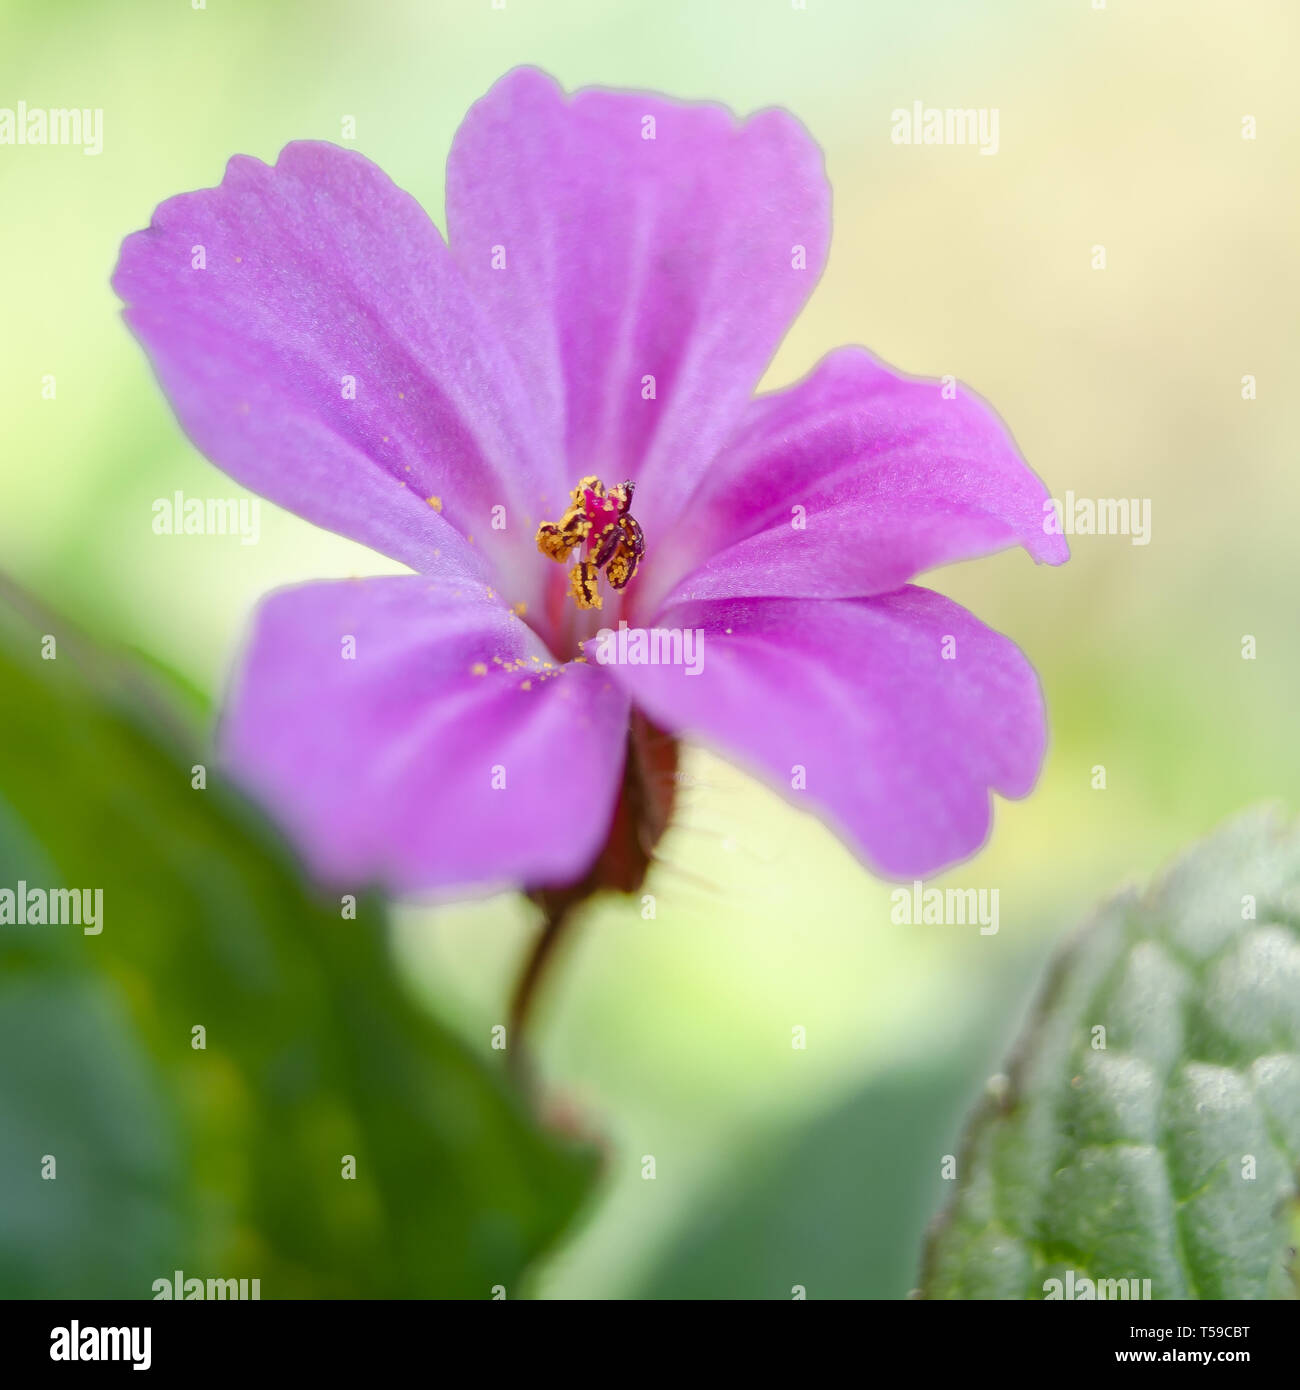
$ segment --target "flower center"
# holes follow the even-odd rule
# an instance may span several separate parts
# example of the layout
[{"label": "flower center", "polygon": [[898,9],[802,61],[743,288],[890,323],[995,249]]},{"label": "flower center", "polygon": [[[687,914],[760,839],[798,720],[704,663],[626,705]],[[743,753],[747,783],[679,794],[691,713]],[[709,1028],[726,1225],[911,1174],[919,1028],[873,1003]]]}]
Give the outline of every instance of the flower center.
[{"label": "flower center", "polygon": [[542,523],[535,539],[540,553],[563,564],[573,550],[578,549],[580,558],[570,573],[569,591],[580,609],[601,609],[599,576],[602,571],[613,589],[622,590],[632,578],[645,551],[643,531],[629,512],[635,484],[629,481],[607,488],[596,476],[583,477],[571,492],[571,504],[559,521]]}]

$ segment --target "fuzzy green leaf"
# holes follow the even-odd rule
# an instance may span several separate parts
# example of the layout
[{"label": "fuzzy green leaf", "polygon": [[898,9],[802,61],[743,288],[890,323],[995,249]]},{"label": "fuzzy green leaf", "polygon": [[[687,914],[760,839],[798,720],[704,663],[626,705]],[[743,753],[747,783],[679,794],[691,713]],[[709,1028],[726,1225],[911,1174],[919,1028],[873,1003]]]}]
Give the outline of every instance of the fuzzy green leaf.
[{"label": "fuzzy green leaf", "polygon": [[1149,893],[1116,898],[1062,952],[1005,1076],[995,1079],[970,1125],[958,1163],[956,1192],[929,1234],[921,1292],[931,1298],[1043,1298],[1048,1280],[1145,1280],[1153,1298],[1257,1299],[1295,1296],[1295,1225],[1300,1147],[1300,831],[1266,811],[1239,818],[1183,858]]}]

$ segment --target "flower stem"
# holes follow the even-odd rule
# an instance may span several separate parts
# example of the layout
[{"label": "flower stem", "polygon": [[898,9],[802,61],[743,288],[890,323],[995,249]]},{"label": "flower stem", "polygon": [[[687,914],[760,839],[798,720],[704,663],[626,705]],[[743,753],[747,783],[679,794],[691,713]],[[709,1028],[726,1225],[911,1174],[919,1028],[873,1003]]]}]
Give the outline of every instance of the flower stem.
[{"label": "flower stem", "polygon": [[542,907],[544,918],[541,930],[535,938],[516,981],[509,1008],[507,1032],[507,1058],[510,1069],[518,1082],[527,1090],[532,1084],[532,1067],[526,1040],[527,1026],[541,981],[548,965],[554,959],[555,949],[565,929],[573,921],[575,901],[550,894],[535,894],[534,899]]},{"label": "flower stem", "polygon": [[603,847],[588,873],[578,882],[563,888],[537,889],[529,895],[543,913],[542,928],[525,959],[513,991],[508,1015],[506,1056],[508,1069],[525,1090],[532,1089],[535,1080],[526,1042],[529,1021],[542,980],[559,942],[581,905],[599,891],[633,893],[642,887],[654,848],[670,820],[678,753],[676,741],[635,712],[631,719],[621,785]]}]

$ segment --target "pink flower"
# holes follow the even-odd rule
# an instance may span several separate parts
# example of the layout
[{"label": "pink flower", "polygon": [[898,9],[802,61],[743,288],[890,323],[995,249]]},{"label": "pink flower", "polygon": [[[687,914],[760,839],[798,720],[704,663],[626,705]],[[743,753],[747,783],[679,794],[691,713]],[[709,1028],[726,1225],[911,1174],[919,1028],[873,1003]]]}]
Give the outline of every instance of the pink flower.
[{"label": "pink flower", "polygon": [[[114,284],[183,426],[198,448],[247,488],[407,564],[413,575],[302,585],[265,601],[229,698],[221,745],[236,774],[272,808],[325,879],[412,891],[565,885],[583,877],[620,832],[636,839],[664,808],[632,804],[654,794],[646,723],[718,749],[823,817],[871,866],[889,876],[925,875],[975,851],[989,832],[991,789],[1018,798],[1031,790],[1045,750],[1044,712],[1036,677],[1018,648],[951,601],[908,582],[921,571],[1019,543],[1038,561],[1062,563],[1067,545],[1042,527],[1044,490],[993,411],[972,393],[902,376],[860,348],[838,349],[796,386],[754,399],[754,387],[825,263],[830,199],[819,151],[793,117],[771,109],[739,124],[722,108],[594,89],[568,97],[540,71],[517,69],[472,108],[454,141],[447,175],[447,243],[418,204],[361,155],[321,143],[290,144],[273,167],[237,156],[219,187],[169,199],[124,245]],[[701,666],[600,663],[592,637],[619,624],[703,634]]]}]

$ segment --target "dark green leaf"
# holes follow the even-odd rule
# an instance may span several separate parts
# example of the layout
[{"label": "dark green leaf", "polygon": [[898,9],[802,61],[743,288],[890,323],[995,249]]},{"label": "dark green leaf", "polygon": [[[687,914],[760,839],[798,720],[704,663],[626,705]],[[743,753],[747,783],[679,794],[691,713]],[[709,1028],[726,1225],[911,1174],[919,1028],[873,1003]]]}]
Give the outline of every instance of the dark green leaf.
[{"label": "dark green leaf", "polygon": [[[12,596],[0,598],[0,885],[103,889],[103,932],[88,936],[75,926],[0,926],[0,1042],[6,1061],[0,1092],[0,1294],[151,1296],[150,1282],[182,1268],[188,1277],[260,1277],[262,1296],[490,1296],[494,1284],[517,1296],[522,1272],[568,1223],[590,1186],[592,1158],[540,1132],[510,1091],[408,997],[389,960],[383,904],[360,894],[356,921],[342,918],[339,901],[313,895],[272,829],[227,785],[155,685]],[[191,788],[193,764],[207,763],[207,790]],[[56,659],[42,659],[43,635],[57,638]],[[43,1155],[57,1158],[56,1177],[41,1178]],[[356,1157],[356,1179],[342,1177],[344,1155]],[[191,1047],[194,1027],[206,1029],[206,1049]]]}]

